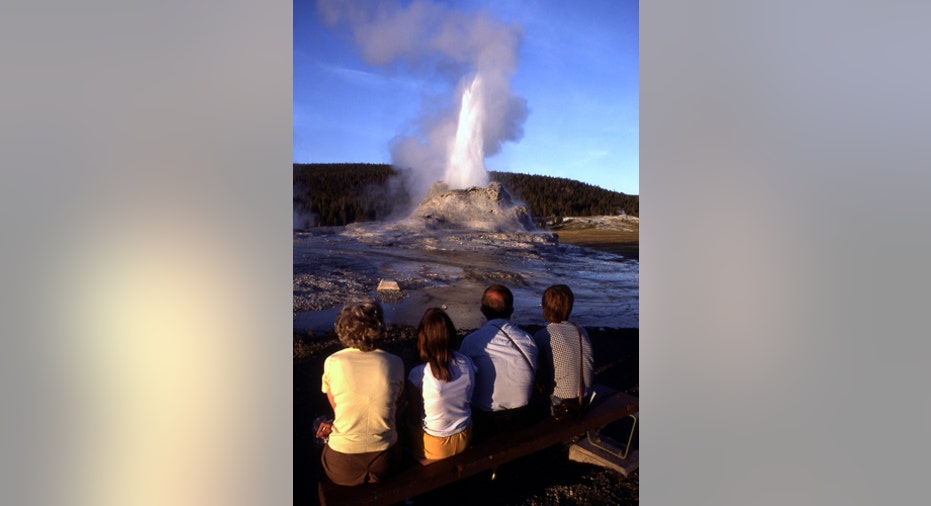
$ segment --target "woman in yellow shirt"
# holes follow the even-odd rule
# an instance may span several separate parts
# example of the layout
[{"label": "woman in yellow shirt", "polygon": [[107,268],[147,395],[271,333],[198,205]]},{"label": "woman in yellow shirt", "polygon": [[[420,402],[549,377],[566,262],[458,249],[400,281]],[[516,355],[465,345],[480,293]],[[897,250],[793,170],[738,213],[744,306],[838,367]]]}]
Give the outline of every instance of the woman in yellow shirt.
[{"label": "woman in yellow shirt", "polygon": [[322,388],[334,410],[334,418],[328,440],[321,457],[323,468],[328,478],[338,485],[354,485],[376,482],[397,467],[401,455],[397,445],[396,413],[404,391],[404,365],[399,357],[376,348],[377,342],[383,338],[385,331],[382,307],[375,299],[367,299],[347,304],[338,314],[335,326],[338,337],[345,348],[329,356],[325,361]]}]

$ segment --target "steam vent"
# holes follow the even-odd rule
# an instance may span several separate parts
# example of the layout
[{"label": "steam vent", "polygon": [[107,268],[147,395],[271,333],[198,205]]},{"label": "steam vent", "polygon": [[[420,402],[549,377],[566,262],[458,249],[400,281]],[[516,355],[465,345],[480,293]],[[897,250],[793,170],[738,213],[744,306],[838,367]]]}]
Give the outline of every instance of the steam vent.
[{"label": "steam vent", "polygon": [[490,232],[518,232],[535,230],[526,205],[516,203],[500,183],[492,182],[486,188],[474,187],[462,190],[450,190],[447,184],[439,181],[433,184],[424,200],[408,219],[413,223],[421,222],[427,230],[446,229],[461,229]]}]

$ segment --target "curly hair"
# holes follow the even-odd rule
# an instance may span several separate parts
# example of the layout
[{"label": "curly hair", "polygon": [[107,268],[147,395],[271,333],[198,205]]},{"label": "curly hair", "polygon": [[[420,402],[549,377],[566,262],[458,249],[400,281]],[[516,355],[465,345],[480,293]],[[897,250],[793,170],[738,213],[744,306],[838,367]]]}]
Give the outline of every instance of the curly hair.
[{"label": "curly hair", "polygon": [[356,348],[362,351],[372,351],[376,349],[376,341],[383,337],[386,329],[384,321],[384,310],[378,301],[372,298],[367,298],[361,300],[348,303],[340,310],[335,323],[335,330],[340,341],[346,348]]}]

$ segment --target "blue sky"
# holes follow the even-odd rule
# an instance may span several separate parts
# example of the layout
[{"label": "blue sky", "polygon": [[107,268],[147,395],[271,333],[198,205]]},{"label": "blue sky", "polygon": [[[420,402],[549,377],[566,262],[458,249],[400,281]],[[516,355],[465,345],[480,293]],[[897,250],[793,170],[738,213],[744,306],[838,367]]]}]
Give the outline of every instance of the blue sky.
[{"label": "blue sky", "polygon": [[[639,194],[639,137],[638,2],[629,0],[573,1],[507,1],[473,0],[431,3],[471,16],[481,11],[504,24],[520,26],[523,36],[518,51],[518,64],[511,80],[511,93],[526,101],[528,111],[520,140],[505,142],[500,152],[485,159],[486,169],[569,178],[628,194]],[[313,1],[294,0],[294,161],[308,163],[352,162],[391,163],[391,141],[400,134],[409,134],[422,116],[449,96],[452,84],[442,75],[459,72],[463,69],[436,59],[410,66],[399,60],[382,66],[367,64],[347,25],[327,26]]]}]

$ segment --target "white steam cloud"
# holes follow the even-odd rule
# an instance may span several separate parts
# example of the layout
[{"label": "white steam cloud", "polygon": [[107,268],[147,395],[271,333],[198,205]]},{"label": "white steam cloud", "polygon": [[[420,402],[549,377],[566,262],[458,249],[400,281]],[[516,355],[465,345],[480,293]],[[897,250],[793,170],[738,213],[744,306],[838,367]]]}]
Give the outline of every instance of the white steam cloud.
[{"label": "white steam cloud", "polygon": [[408,186],[415,200],[423,197],[432,183],[442,179],[453,189],[487,185],[488,177],[483,158],[499,153],[504,142],[519,140],[523,134],[522,126],[528,114],[526,100],[512,94],[510,80],[517,67],[519,46],[522,40],[522,27],[491,19],[486,13],[465,13],[428,1],[414,1],[403,5],[398,1],[318,0],[317,6],[325,22],[331,26],[343,23],[349,27],[367,63],[378,67],[401,63],[412,71],[450,79],[451,92],[444,106],[435,110],[424,110],[417,122],[414,135],[400,135],[392,141],[392,161],[395,166],[410,169]]}]

